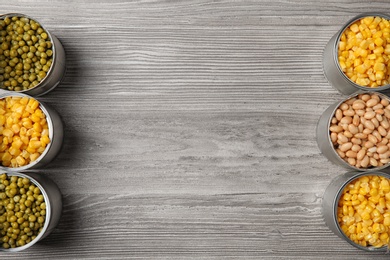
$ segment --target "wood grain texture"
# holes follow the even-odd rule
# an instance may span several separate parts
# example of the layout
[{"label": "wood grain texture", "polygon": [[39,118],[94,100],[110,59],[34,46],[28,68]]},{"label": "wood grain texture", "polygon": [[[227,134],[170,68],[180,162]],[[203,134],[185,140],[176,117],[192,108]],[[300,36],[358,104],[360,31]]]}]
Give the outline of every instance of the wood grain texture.
[{"label": "wood grain texture", "polygon": [[328,106],[344,97],[329,85],[322,71],[322,52],[327,42],[345,22],[357,14],[368,11],[390,12],[388,1],[337,1],[205,0],[95,1],[89,0],[59,1],[29,0],[2,1],[2,13],[15,12],[28,14],[38,20],[62,41],[67,57],[67,72],[61,85],[40,99],[56,109],[62,116],[65,126],[65,139],[62,151],[55,160],[40,172],[57,183],[63,194],[64,208],[60,223],[51,235],[27,251],[16,254],[0,253],[0,259],[327,259],[388,259],[384,254],[370,254],[357,250],[336,236],[326,227],[321,214],[322,194],[332,178],[346,171],[329,162],[320,152],[315,141],[315,128],[320,115]]}]

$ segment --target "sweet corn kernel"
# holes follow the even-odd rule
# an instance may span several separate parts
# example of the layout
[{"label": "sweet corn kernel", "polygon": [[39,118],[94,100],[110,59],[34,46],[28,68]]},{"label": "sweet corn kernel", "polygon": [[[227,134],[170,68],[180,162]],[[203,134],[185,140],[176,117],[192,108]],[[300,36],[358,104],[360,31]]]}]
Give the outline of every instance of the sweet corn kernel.
[{"label": "sweet corn kernel", "polygon": [[29,145],[25,150],[29,153],[32,154],[36,152],[36,149]]},{"label": "sweet corn kernel", "polygon": [[382,46],[384,44],[384,40],[381,38],[376,38],[374,41],[374,43],[378,46]]},{"label": "sweet corn kernel", "polygon": [[388,84],[390,80],[390,67],[385,66],[390,62],[390,44],[386,44],[390,41],[390,22],[384,18],[378,17],[365,17],[351,24],[341,35],[338,47],[338,54],[339,66],[349,79],[359,85],[374,88]]},{"label": "sweet corn kernel", "polygon": [[30,155],[30,159],[31,161],[35,161],[37,159],[39,159],[37,158],[41,155],[38,153],[34,153]]},{"label": "sweet corn kernel", "polygon": [[46,145],[50,143],[50,137],[49,139],[48,135],[42,135],[41,139],[39,140],[42,142]]},{"label": "sweet corn kernel", "polygon": [[355,33],[359,32],[359,27],[356,23],[354,24],[351,26],[350,25],[350,30]]},{"label": "sweet corn kernel", "polygon": [[381,241],[385,241],[386,244],[386,240],[387,241],[389,237],[388,233],[382,233],[379,238]]},{"label": "sweet corn kernel", "polygon": [[2,160],[5,161],[10,161],[12,158],[11,154],[9,152],[5,152],[2,157]]},{"label": "sweet corn kernel", "polygon": [[337,216],[341,229],[350,240],[361,245],[368,246],[381,247],[389,243],[390,219],[390,181],[384,177],[373,175],[369,175],[357,179],[347,185],[344,190],[338,205],[338,211]]},{"label": "sweet corn kernel", "polygon": [[378,62],[374,64],[374,68],[373,66],[374,71],[384,71],[386,67],[384,63]]},{"label": "sweet corn kernel", "polygon": [[43,153],[46,147],[50,142],[48,125],[46,120],[46,116],[40,108],[38,101],[32,98],[24,97],[6,97],[0,101],[0,151],[1,155],[0,159],[2,165],[8,167],[18,167],[26,165],[35,160]]},{"label": "sweet corn kernel", "polygon": [[38,133],[42,132],[42,127],[39,122],[39,121],[35,123],[34,123],[33,127],[34,131]]},{"label": "sweet corn kernel", "polygon": [[19,156],[16,157],[16,163],[21,166],[23,166],[27,163],[26,162],[25,158],[19,155]]}]

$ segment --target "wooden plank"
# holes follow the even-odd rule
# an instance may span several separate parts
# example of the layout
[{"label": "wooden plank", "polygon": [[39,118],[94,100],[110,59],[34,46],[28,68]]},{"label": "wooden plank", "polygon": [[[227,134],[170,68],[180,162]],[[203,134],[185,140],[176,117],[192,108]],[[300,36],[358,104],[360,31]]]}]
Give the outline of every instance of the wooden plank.
[{"label": "wooden plank", "polygon": [[55,108],[62,116],[65,126],[65,137],[63,149],[56,159],[40,172],[57,183],[63,193],[64,207],[60,224],[51,235],[27,251],[15,254],[0,252],[0,259],[269,259],[385,259],[384,253],[366,253],[354,248],[336,236],[326,227],[321,214],[322,194],[332,178],[346,171],[326,160],[317,147],[315,131],[318,118],[328,106],[344,97],[328,84],[322,70],[322,58],[324,46],[346,21],[362,12],[379,10],[390,14],[387,1],[270,1],[266,0],[214,1],[199,0],[183,1],[49,1],[38,0],[33,3],[17,0],[2,5],[3,13],[18,12],[33,16],[62,41],[67,55],[67,72],[61,85],[40,99]]}]

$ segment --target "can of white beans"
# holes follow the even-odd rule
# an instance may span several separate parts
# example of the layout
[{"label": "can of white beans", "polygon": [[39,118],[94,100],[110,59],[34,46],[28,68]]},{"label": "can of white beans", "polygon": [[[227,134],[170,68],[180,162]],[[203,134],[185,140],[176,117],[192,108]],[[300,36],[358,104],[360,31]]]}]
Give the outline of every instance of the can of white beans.
[{"label": "can of white beans", "polygon": [[366,171],[370,171],[383,169],[389,166],[390,160],[390,100],[388,96],[378,92],[360,92],[351,95],[346,98],[331,105],[327,108],[321,116],[318,122],[316,132],[316,138],[318,146],[323,155],[331,161],[336,164],[351,170]]},{"label": "can of white beans", "polygon": [[[60,41],[35,19],[23,14],[17,13],[0,14],[1,37],[3,40],[0,45],[0,78],[1,90],[13,92],[18,92],[34,96],[40,96],[49,92],[59,85],[65,74],[66,66],[66,58],[64,49]],[[10,28],[8,23],[13,23],[14,29]],[[35,31],[31,28],[39,28]],[[14,22],[12,18],[17,18]],[[12,35],[8,32],[11,31]]]},{"label": "can of white beans", "polygon": [[[370,185],[356,184],[359,178],[366,176],[366,180],[372,176],[377,179],[378,186],[382,185],[380,178],[387,179],[387,185],[389,182],[390,174],[382,171],[359,172],[353,171],[339,175],[333,179],[324,192],[322,202],[322,213],[325,223],[332,232],[355,247],[365,251],[386,251],[389,245],[381,242],[378,235],[374,235],[375,231],[371,233],[372,229],[363,230],[361,226],[371,226],[378,222],[377,226],[384,225],[384,218],[382,217],[375,219],[376,216],[369,215],[366,219],[365,216],[364,200],[370,201],[370,194],[368,191],[367,196],[363,196],[362,201],[356,200],[357,204],[352,200],[348,201],[353,203],[353,206],[343,206],[346,202],[345,190],[351,189],[348,185],[358,185],[358,187],[351,187],[354,188],[365,187]],[[381,208],[377,202],[378,207],[383,213],[374,214],[372,215],[379,215],[386,214],[387,205]],[[389,237],[384,234],[383,239],[386,242]],[[344,217],[343,211],[348,212]],[[384,227],[382,234],[383,233],[387,233]],[[350,234],[352,231],[355,235]],[[364,181],[360,181],[362,184]],[[354,240],[351,239],[352,236]]]},{"label": "can of white beans", "polygon": [[[354,42],[355,46],[352,44],[344,44],[340,45],[340,40],[344,38],[343,34],[353,24],[367,17],[371,19],[382,18],[390,21],[390,16],[380,13],[362,13],[349,20],[329,41],[325,47],[323,54],[323,69],[325,76],[329,82],[335,89],[344,94],[349,95],[360,90],[365,91],[382,91],[390,88],[390,73],[388,72],[383,76],[382,72],[377,75],[376,67],[387,67],[387,61],[382,59],[381,54],[386,55],[390,55],[390,46],[379,46],[379,44],[385,44],[382,40],[374,41],[370,34],[375,34],[376,28],[372,29],[368,26],[363,25],[361,30],[369,29],[368,35],[363,36],[358,30],[360,26],[357,26],[355,31],[358,39]],[[360,51],[363,46],[369,51]],[[344,59],[349,59],[346,63]],[[347,69],[345,63],[349,65]],[[342,66],[339,62],[343,62]],[[357,80],[358,76],[361,79]],[[378,29],[380,27],[378,22]],[[354,60],[356,55],[356,61]]]}]

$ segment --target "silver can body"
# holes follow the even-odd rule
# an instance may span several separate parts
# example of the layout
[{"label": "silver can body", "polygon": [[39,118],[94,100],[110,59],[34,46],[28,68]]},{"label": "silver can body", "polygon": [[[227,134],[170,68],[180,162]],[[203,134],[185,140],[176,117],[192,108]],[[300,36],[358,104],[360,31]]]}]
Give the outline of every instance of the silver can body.
[{"label": "silver can body", "polygon": [[331,124],[331,121],[337,109],[341,104],[347,100],[356,96],[363,93],[376,94],[383,98],[389,99],[389,97],[381,93],[373,92],[367,92],[359,91],[356,93],[351,95],[346,98],[331,105],[326,109],[319,119],[316,130],[316,138],[317,144],[321,152],[327,159],[335,164],[343,167],[350,170],[361,171],[369,171],[380,170],[385,168],[389,166],[390,164],[386,164],[380,167],[370,168],[358,168],[349,164],[349,163],[343,160],[338,154],[335,149],[330,137],[329,129]]},{"label": "silver can body", "polygon": [[[0,170],[7,171],[11,171],[20,172],[25,171],[31,169],[39,169],[46,165],[54,159],[57,155],[62,147],[64,136],[63,124],[61,118],[57,112],[52,108],[45,104],[41,101],[37,99],[39,101],[41,110],[45,114],[49,129],[49,134],[50,142],[47,146],[45,150],[37,160],[27,165],[20,167],[13,168],[5,167],[0,165]],[[32,98],[26,94],[14,92],[16,93],[0,93],[0,99],[10,96],[28,97]]]},{"label": "silver can body", "polygon": [[62,196],[60,191],[58,187],[54,182],[40,174],[30,172],[28,173],[6,172],[8,176],[15,176],[27,178],[36,186],[40,189],[42,194],[44,197],[46,205],[46,214],[45,223],[43,228],[36,238],[26,245],[14,248],[5,249],[0,246],[0,251],[13,252],[18,252],[26,249],[32,246],[36,243],[48,236],[55,228],[58,224],[60,220],[62,213]]},{"label": "silver can body", "polygon": [[33,88],[25,90],[19,91],[15,91],[5,90],[3,91],[8,91],[13,93],[17,92],[27,94],[33,96],[40,96],[45,94],[49,92],[55,88],[60,83],[63,78],[65,74],[66,68],[66,58],[65,51],[60,41],[52,34],[40,23],[35,19],[30,17],[23,14],[15,13],[10,13],[6,14],[0,15],[0,19],[4,19],[6,17],[25,17],[33,20],[39,23],[46,32],[48,34],[49,38],[52,43],[53,57],[53,61],[51,66],[45,78],[37,85]]},{"label": "silver can body", "polygon": [[374,88],[367,87],[359,85],[349,79],[342,70],[339,65],[338,58],[338,49],[339,43],[341,36],[345,30],[347,28],[354,22],[368,16],[378,16],[390,20],[390,16],[385,14],[377,13],[364,13],[355,17],[347,22],[329,41],[325,47],[323,54],[323,67],[324,73],[327,79],[332,86],[337,90],[343,94],[349,95],[354,93],[360,90],[363,91],[383,91],[390,88],[390,84]]},{"label": "silver can body", "polygon": [[344,174],[340,175],[333,179],[326,189],[323,196],[322,205],[322,214],[324,218],[326,224],[332,232],[352,245],[360,249],[367,251],[386,251],[388,247],[365,247],[355,243],[348,238],[341,229],[337,219],[338,202],[342,194],[345,187],[352,181],[362,176],[369,175],[377,175],[385,177],[390,179],[390,174],[383,172],[376,171],[374,172],[348,172]]}]

